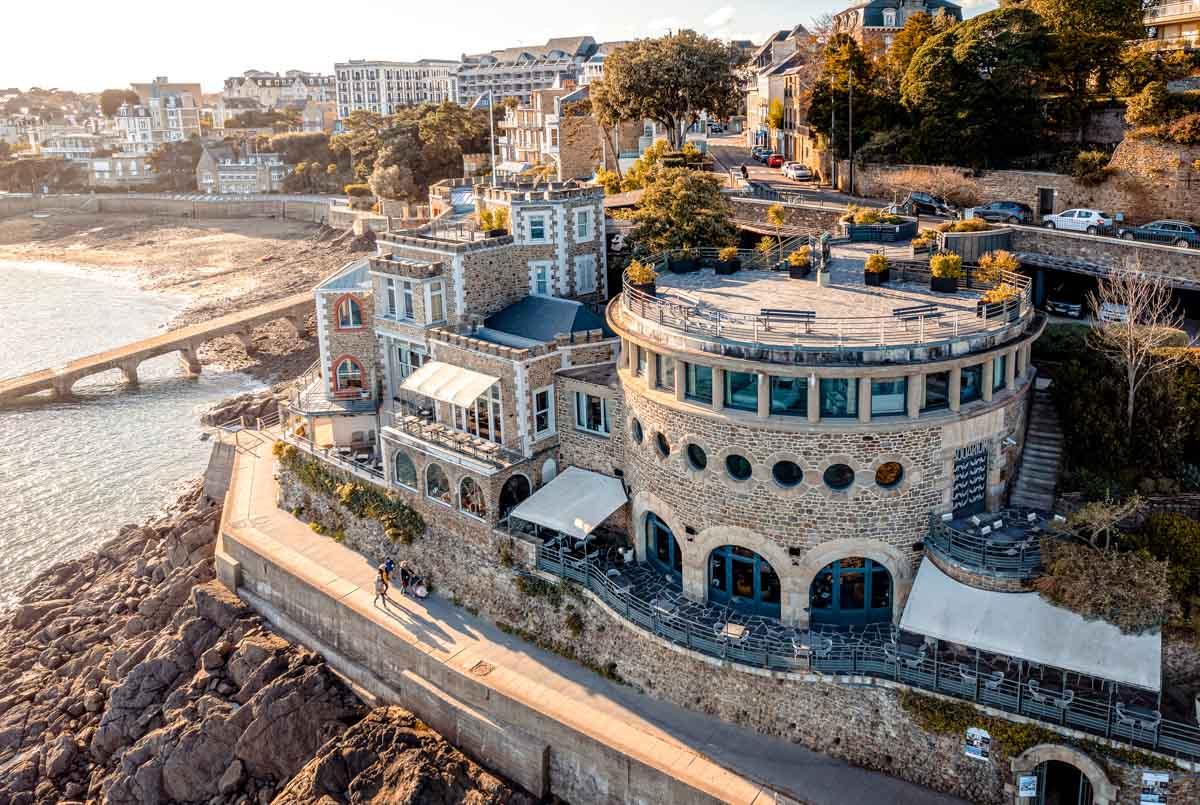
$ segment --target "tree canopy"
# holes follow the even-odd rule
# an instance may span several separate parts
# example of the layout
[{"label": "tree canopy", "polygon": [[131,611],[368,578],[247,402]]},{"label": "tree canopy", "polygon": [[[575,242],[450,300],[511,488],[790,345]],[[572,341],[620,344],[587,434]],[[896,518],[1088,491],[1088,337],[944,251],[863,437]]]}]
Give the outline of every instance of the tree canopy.
[{"label": "tree canopy", "polygon": [[840,33],[830,37],[823,54],[822,64],[813,88],[808,117],[809,125],[820,134],[831,139],[835,154],[842,158],[849,153],[849,122],[850,98],[853,93],[854,142],[861,145],[875,133],[885,130],[894,123],[898,110],[892,95],[880,92],[878,67],[851,35]]},{"label": "tree canopy", "polygon": [[41,192],[44,186],[49,192],[60,192],[77,190],[86,184],[86,179],[78,163],[56,157],[38,157],[34,158],[22,158],[0,161],[0,190],[8,192]]},{"label": "tree canopy", "polygon": [[196,167],[202,154],[202,148],[199,137],[194,136],[187,141],[164,143],[151,153],[149,160],[152,167],[159,176],[159,183],[170,190],[181,191],[196,189]]},{"label": "tree canopy", "polygon": [[721,118],[738,113],[742,102],[738,79],[734,67],[736,60],[732,48],[718,40],[706,37],[689,29],[673,34],[655,38],[641,39],[616,49],[606,59],[602,91],[591,91],[593,106],[602,117],[621,120],[654,120],[666,130],[668,141],[675,150],[682,147],[687,129],[699,119],[702,112]]},{"label": "tree canopy", "polygon": [[134,106],[141,102],[136,92],[128,89],[106,89],[101,92],[99,98],[100,109],[103,116],[112,117],[116,114],[122,104],[127,103]]},{"label": "tree canopy", "polygon": [[720,182],[714,175],[681,168],[661,168],[647,186],[639,204],[627,217],[634,223],[631,239],[635,248],[650,254],[670,249],[721,247],[736,242],[736,231],[731,221],[731,212],[728,202],[721,192]]}]

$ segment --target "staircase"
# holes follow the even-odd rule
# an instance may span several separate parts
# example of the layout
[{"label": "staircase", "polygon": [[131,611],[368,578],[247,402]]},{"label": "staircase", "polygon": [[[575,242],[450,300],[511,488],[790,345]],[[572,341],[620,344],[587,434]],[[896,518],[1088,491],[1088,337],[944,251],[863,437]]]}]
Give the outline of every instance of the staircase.
[{"label": "staircase", "polygon": [[1032,407],[1030,411],[1023,456],[1010,499],[1010,506],[1049,511],[1053,508],[1061,458],[1063,438],[1056,410],[1046,381],[1040,379],[1035,387]]}]

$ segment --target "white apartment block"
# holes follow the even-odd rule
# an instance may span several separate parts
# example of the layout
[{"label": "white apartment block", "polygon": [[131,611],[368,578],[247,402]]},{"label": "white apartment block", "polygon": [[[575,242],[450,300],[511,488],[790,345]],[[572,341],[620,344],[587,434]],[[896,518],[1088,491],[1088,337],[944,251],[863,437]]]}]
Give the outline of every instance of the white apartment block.
[{"label": "white apartment block", "polygon": [[309,101],[322,102],[333,100],[336,92],[335,76],[311,73],[298,70],[290,70],[283,74],[254,70],[248,70],[241,75],[225,79],[222,97],[226,99],[244,98],[256,101],[261,108],[268,109],[292,105],[301,107]]},{"label": "white apartment block", "polygon": [[415,62],[353,60],[335,65],[337,112],[339,118],[346,118],[351,112],[365,110],[387,116],[396,113],[400,108],[425,103],[459,102],[456,74],[458,61],[423,59]]},{"label": "white apartment block", "polygon": [[582,79],[583,66],[597,51],[599,46],[591,36],[550,39],[545,45],[503,49],[481,54],[463,56],[462,64],[458,71],[458,88],[461,104],[470,105],[477,98],[489,92],[497,102],[510,97],[515,98],[522,104],[530,104],[533,91],[562,86],[569,82],[579,84]]}]

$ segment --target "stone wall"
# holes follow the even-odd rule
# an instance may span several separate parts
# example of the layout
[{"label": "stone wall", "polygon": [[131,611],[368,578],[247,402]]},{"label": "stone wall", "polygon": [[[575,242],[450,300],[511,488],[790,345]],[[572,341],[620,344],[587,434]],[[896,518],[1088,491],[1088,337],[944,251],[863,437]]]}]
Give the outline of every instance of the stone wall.
[{"label": "stone wall", "polygon": [[216,201],[203,200],[189,201],[166,196],[160,198],[142,195],[99,194],[90,196],[79,195],[0,198],[0,218],[45,209],[62,209],[123,214],[138,214],[199,219],[270,217],[317,223],[328,221],[329,203],[306,200],[293,200],[286,196],[279,196],[278,200]]},{"label": "stone wall", "polygon": [[[842,212],[835,210],[791,204],[781,204],[784,210],[785,225],[791,227],[800,227],[826,231],[833,231]],[[775,202],[763,200],[733,197],[731,201],[734,219],[754,221],[765,225],[767,211]]]},{"label": "stone wall", "polygon": [[1068,259],[1085,261],[1106,269],[1119,269],[1139,266],[1146,272],[1200,284],[1200,250],[1121,240],[1115,238],[1026,227],[1012,227],[1012,250],[1018,252],[1034,252]]},{"label": "stone wall", "polygon": [[[330,291],[317,294],[318,329],[327,340],[322,355],[329,363],[324,368],[323,375],[326,391],[332,394],[336,367],[344,356],[353,357],[363,369],[363,387],[374,396],[377,383],[381,376],[379,369],[380,354],[372,327],[374,315],[374,294],[361,292],[345,293]],[[338,308],[344,299],[352,299],[358,302],[362,316],[362,325],[356,328],[339,329]]]}]

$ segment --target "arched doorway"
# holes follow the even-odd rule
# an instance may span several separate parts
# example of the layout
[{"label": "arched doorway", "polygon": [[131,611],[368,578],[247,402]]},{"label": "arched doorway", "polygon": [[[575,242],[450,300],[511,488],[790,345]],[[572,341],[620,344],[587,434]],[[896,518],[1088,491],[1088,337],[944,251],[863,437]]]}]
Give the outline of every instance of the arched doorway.
[{"label": "arched doorway", "polygon": [[890,573],[883,565],[862,557],[851,557],[834,561],[818,572],[810,588],[809,605],[810,623],[816,625],[860,626],[871,623],[891,622],[893,613],[893,587]]},{"label": "arched doorway", "polygon": [[710,553],[708,562],[709,600],[726,605],[741,612],[779,618],[781,599],[779,578],[768,561],[751,550],[739,546],[727,545],[715,549]]},{"label": "arched doorway", "polygon": [[647,549],[647,556],[652,564],[678,581],[682,579],[682,557],[678,543],[673,533],[664,521],[651,511],[645,515],[645,526]]},{"label": "arched doorway", "polygon": [[1091,784],[1086,775],[1077,767],[1069,763],[1056,760],[1049,760],[1038,765],[1035,771],[1037,778],[1037,797],[1032,801],[1038,805],[1094,805],[1094,796]]},{"label": "arched doorway", "polygon": [[501,520],[507,519],[510,512],[531,495],[530,481],[524,475],[516,474],[509,478],[502,487],[499,498],[499,511]]}]

